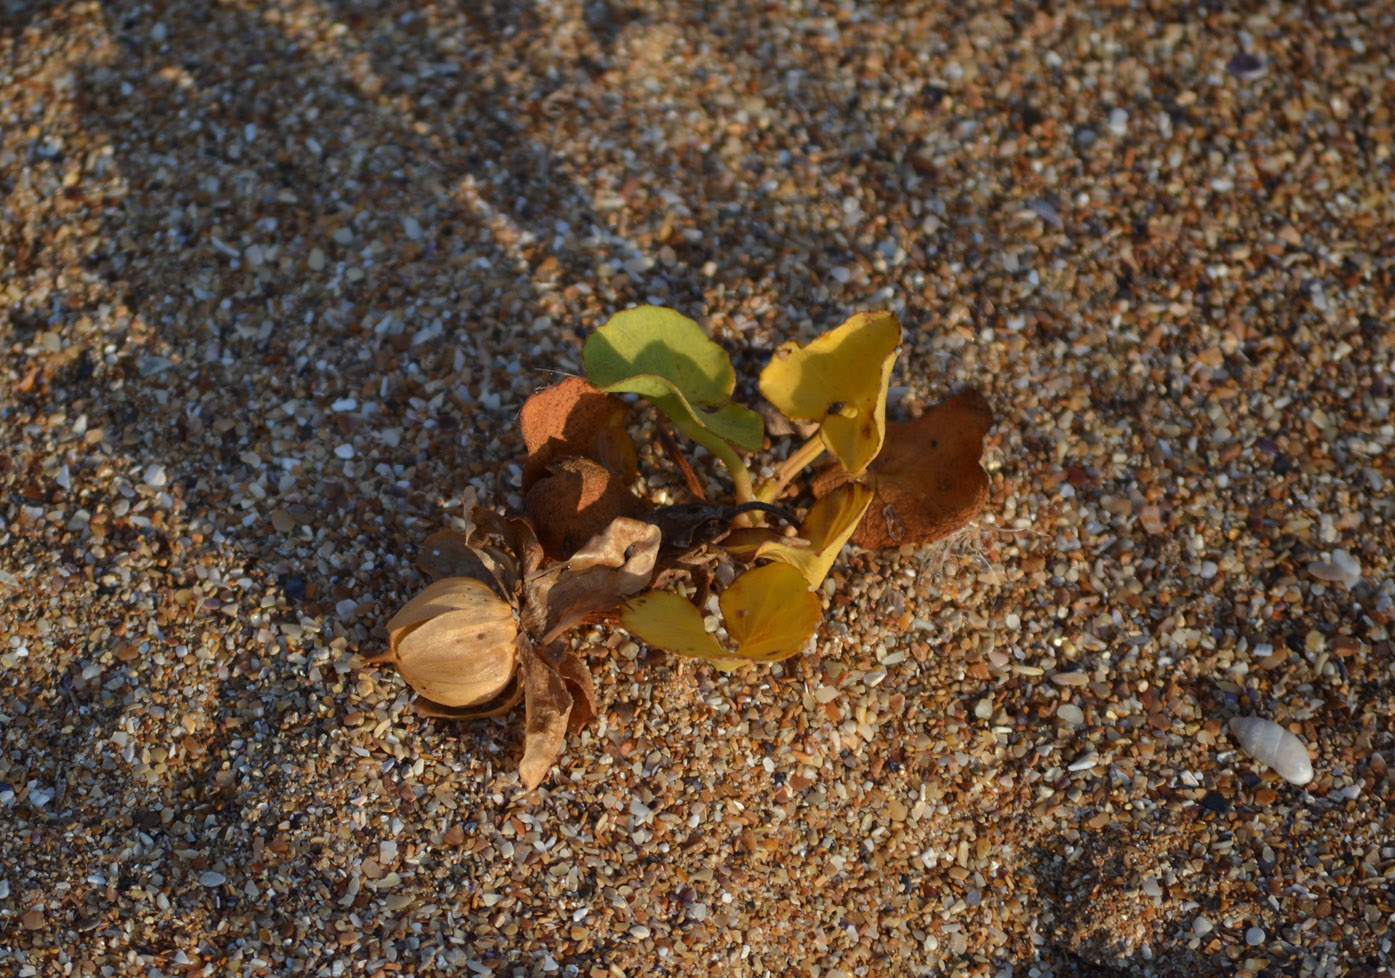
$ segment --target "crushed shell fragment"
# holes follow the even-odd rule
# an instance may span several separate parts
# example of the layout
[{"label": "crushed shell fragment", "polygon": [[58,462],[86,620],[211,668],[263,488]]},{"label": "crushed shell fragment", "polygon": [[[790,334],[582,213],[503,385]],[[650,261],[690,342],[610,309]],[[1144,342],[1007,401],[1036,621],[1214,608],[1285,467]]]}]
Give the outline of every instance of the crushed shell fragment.
[{"label": "crushed shell fragment", "polygon": [[1312,780],[1314,773],[1306,747],[1299,738],[1274,721],[1258,717],[1235,717],[1230,720],[1230,728],[1234,737],[1244,751],[1255,760],[1271,769],[1285,780],[1296,785],[1303,785]]}]

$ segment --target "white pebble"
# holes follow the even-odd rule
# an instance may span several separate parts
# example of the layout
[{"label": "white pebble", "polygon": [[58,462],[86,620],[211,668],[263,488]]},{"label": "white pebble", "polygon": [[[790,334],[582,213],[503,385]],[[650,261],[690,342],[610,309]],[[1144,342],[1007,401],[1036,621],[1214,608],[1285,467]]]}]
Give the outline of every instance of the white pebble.
[{"label": "white pebble", "polygon": [[1245,931],[1245,940],[1248,946],[1256,946],[1263,943],[1266,938],[1266,932],[1261,928],[1256,926],[1252,926]]},{"label": "white pebble", "polygon": [[207,887],[216,887],[222,885],[227,881],[223,874],[213,871],[206,871],[200,875],[199,880],[201,884]]},{"label": "white pebble", "polygon": [[1209,580],[1215,578],[1219,569],[1217,564],[1212,561],[1204,561],[1201,565],[1199,574],[1202,579]]},{"label": "white pebble", "polygon": [[1152,876],[1147,876],[1142,881],[1142,890],[1145,895],[1156,898],[1163,896],[1163,891],[1161,886],[1156,878]]},{"label": "white pebble", "polygon": [[423,235],[423,230],[419,222],[413,217],[409,216],[405,216],[402,220],[403,229],[406,236],[410,241],[417,241],[421,239]]},{"label": "white pebble", "polygon": [[1116,108],[1111,111],[1108,121],[1108,127],[1113,134],[1120,136],[1126,135],[1128,128],[1128,112],[1121,108]]},{"label": "white pebble", "polygon": [[334,453],[338,458],[347,460],[353,458],[355,453],[354,447],[350,444],[345,443],[338,446],[334,449]]},{"label": "white pebble", "polygon": [[146,485],[152,488],[159,489],[167,485],[168,479],[166,471],[162,465],[156,464],[152,464],[146,468],[143,476],[143,480]]},{"label": "white pebble", "polygon": [[1090,769],[1094,767],[1098,759],[1098,755],[1092,753],[1084,756],[1071,763],[1067,769],[1072,772],[1077,772]]},{"label": "white pebble", "polygon": [[841,266],[835,266],[830,270],[830,274],[833,279],[841,284],[847,283],[851,277],[851,273],[848,268]]},{"label": "white pebble", "polygon": [[343,398],[332,402],[331,409],[335,412],[344,412],[353,411],[357,406],[357,401],[353,398]]},{"label": "white pebble", "polygon": [[1193,930],[1196,935],[1201,936],[1205,935],[1215,928],[1214,926],[1206,917],[1202,916],[1196,918],[1193,923]]},{"label": "white pebble", "polygon": [[1058,719],[1073,726],[1078,726],[1084,723],[1085,717],[1082,708],[1070,703],[1065,703],[1058,707],[1056,714]]},{"label": "white pebble", "polygon": [[345,599],[340,601],[336,605],[336,613],[341,618],[347,618],[355,612],[358,606],[358,602],[352,599]]}]

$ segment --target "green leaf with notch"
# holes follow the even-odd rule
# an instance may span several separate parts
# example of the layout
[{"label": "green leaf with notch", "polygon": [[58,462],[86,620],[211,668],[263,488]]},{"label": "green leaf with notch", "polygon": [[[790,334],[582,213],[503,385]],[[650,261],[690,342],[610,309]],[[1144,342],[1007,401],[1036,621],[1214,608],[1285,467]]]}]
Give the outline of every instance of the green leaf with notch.
[{"label": "green leaf with notch", "polygon": [[741,465],[732,445],[752,452],[761,449],[765,429],[760,414],[730,401],[736,378],[727,353],[707,335],[696,322],[666,307],[643,306],[617,313],[588,339],[582,353],[588,380],[598,388],[613,393],[636,393],[652,402],[669,417],[681,432],[717,455],[731,469]]}]

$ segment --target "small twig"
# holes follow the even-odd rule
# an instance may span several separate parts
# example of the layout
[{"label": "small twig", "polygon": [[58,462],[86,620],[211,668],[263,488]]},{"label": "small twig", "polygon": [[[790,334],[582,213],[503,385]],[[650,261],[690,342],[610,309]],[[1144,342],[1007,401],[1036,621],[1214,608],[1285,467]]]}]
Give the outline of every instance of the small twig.
[{"label": "small twig", "polygon": [[658,428],[660,437],[666,451],[677,465],[691,494],[699,501],[706,502],[707,498],[702,485],[695,472],[675,441],[667,426],[659,423]]}]

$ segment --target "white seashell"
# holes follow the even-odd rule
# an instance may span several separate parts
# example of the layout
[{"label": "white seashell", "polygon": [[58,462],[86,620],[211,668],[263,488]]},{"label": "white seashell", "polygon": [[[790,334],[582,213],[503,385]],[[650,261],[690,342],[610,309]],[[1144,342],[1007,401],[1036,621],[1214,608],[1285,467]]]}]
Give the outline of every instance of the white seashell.
[{"label": "white seashell", "polygon": [[1296,785],[1304,785],[1313,779],[1313,769],[1306,747],[1299,738],[1274,721],[1258,717],[1233,717],[1229,724],[1232,734],[1241,747],[1250,757],[1273,770],[1285,780]]}]

